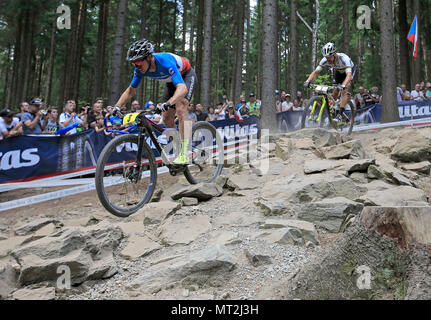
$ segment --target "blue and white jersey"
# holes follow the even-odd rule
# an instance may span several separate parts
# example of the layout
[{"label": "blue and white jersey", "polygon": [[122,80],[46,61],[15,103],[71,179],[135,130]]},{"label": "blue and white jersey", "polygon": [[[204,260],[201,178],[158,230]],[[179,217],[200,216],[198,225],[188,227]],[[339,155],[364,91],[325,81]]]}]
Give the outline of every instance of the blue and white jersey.
[{"label": "blue and white jersey", "polygon": [[134,76],[130,86],[136,89],[139,85],[141,81],[143,76],[145,76],[153,79],[170,83],[173,83],[175,87],[179,84],[184,83],[183,77],[182,77],[185,73],[191,69],[190,64],[188,60],[184,58],[171,53],[156,53],[152,55],[154,56],[156,67],[156,72],[149,72],[143,73],[136,67],[134,71]]}]

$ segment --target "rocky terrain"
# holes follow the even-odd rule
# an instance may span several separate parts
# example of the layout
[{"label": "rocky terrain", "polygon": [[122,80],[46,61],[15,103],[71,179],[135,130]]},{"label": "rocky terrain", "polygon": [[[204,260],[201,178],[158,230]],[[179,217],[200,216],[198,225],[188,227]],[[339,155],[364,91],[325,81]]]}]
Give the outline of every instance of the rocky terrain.
[{"label": "rocky terrain", "polygon": [[[260,146],[255,154],[257,158],[246,164],[229,165],[214,184],[190,186],[183,177],[159,185],[161,196],[127,219],[120,219],[106,213],[98,202],[95,192],[85,195],[86,203],[51,202],[49,210],[40,206],[2,213],[0,217],[0,299],[326,299],[431,299],[431,271],[429,246],[431,242],[431,177],[431,128],[415,129],[392,128],[379,131],[356,133],[350,138],[325,129],[306,129],[292,133],[270,136],[268,145]],[[355,286],[358,276],[354,273],[360,265],[368,265],[375,280],[374,288],[363,291]],[[71,289],[63,289],[61,285],[66,271],[70,269]]]}]

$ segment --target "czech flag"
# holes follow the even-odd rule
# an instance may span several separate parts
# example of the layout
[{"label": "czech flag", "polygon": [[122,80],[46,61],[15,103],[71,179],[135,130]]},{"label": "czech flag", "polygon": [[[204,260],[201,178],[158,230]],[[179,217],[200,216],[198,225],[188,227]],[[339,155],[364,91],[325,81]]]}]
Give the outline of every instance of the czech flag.
[{"label": "czech flag", "polygon": [[414,45],[413,54],[414,59],[416,60],[417,56],[418,48],[418,29],[417,16],[415,16],[415,18],[410,29],[408,36],[408,40]]}]

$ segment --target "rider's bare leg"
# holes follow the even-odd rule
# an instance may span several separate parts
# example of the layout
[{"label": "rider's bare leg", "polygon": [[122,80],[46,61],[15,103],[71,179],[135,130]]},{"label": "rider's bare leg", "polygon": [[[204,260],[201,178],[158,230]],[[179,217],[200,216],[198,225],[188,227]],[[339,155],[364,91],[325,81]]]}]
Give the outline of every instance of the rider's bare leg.
[{"label": "rider's bare leg", "polygon": [[340,105],[341,109],[345,110],[347,103],[348,103],[349,95],[348,93],[350,88],[350,83],[348,83],[345,88],[346,89],[342,91],[342,93]]},{"label": "rider's bare leg", "polygon": [[184,98],[183,99],[176,103],[176,113],[178,118],[179,126],[179,130],[182,141],[183,140],[185,139],[184,121],[188,120],[187,119],[186,117],[187,107],[189,104],[188,100]]},{"label": "rider's bare leg", "polygon": [[[175,113],[178,119],[179,125],[179,130],[181,142],[181,151],[180,155],[183,154],[187,155],[188,145],[188,138],[191,134],[191,126],[186,116],[187,108],[189,104],[188,100],[183,98],[175,104],[175,110],[171,109],[163,113],[163,119],[166,127],[171,128],[175,128]],[[182,163],[181,156],[174,160],[174,163]],[[187,123],[185,124],[186,119]]]}]

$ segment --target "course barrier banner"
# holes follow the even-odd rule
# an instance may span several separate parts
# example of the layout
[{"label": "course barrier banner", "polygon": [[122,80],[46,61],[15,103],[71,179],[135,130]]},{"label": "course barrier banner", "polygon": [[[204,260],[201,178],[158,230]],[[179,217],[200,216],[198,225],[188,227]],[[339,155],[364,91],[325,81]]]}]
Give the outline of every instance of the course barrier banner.
[{"label": "course barrier banner", "polygon": [[[398,104],[398,108],[401,121],[417,120],[418,119],[431,117],[431,100],[425,100],[423,101],[403,101]],[[278,113],[277,118],[278,128],[279,132],[289,132],[301,129],[301,120],[303,111],[285,111],[287,112]],[[382,111],[382,104],[375,104],[365,107],[364,107],[357,111],[355,118],[355,125],[360,125],[380,122]]]},{"label": "course barrier banner", "polygon": [[[95,167],[99,156],[103,148],[112,138],[103,132],[97,133],[93,130],[88,130],[73,135],[65,136],[37,135],[14,137],[0,141],[0,183],[13,182],[21,182],[50,177],[67,173],[81,171]],[[211,122],[217,129],[226,142],[240,139],[249,135],[260,135],[259,118],[255,117],[249,117],[240,122],[235,119],[220,120]],[[130,151],[137,147],[135,146],[124,144],[121,148],[117,148],[118,161],[131,159]],[[146,140],[158,158],[158,153],[149,137]],[[161,143],[165,142],[157,131],[155,133]]]}]

